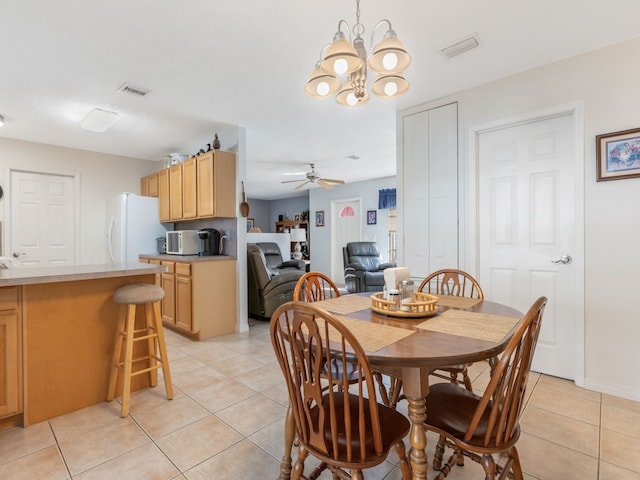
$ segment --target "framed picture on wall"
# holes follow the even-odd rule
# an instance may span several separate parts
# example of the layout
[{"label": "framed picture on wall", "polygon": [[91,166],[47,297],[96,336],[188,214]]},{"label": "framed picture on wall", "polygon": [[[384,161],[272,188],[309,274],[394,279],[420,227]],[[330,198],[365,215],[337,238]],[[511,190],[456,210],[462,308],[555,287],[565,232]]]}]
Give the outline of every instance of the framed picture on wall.
[{"label": "framed picture on wall", "polygon": [[375,225],[377,222],[377,211],[375,210],[370,210],[368,211],[367,212],[367,225]]},{"label": "framed picture on wall", "polygon": [[246,227],[246,231],[249,232],[252,227],[253,229],[254,225],[254,219],[252,218],[247,218],[246,221],[247,222]]},{"label": "framed picture on wall", "polygon": [[597,182],[601,181],[640,177],[640,129],[632,129],[630,130],[620,131],[596,136]]},{"label": "framed picture on wall", "polygon": [[316,227],[323,227],[325,224],[325,218],[324,211],[316,211],[315,214],[315,223]]}]

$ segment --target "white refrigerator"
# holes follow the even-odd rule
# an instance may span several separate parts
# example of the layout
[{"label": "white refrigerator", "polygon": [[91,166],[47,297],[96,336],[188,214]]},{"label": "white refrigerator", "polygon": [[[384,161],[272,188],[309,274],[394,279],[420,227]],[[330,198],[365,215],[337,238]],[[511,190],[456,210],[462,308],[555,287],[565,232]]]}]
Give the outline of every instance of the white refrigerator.
[{"label": "white refrigerator", "polygon": [[150,254],[158,252],[156,238],[166,236],[166,230],[159,220],[159,204],[158,198],[142,196],[130,193],[122,193],[112,198],[108,206],[107,225],[107,260],[111,263],[139,262],[138,254]]}]

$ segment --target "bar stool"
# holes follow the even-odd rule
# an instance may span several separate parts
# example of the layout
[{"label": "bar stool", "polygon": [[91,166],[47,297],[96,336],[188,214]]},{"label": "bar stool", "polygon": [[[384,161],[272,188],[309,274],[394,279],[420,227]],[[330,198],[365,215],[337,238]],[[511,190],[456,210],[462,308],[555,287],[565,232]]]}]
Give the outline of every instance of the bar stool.
[{"label": "bar stool", "polygon": [[[157,386],[157,369],[162,368],[167,397],[170,401],[173,397],[173,390],[160,311],[160,301],[164,296],[164,292],[161,287],[151,284],[131,284],[118,288],[113,295],[113,302],[127,307],[119,319],[111,365],[107,397],[107,401],[112,401],[115,396],[116,382],[119,369],[123,369],[123,386],[121,416],[126,417],[129,412],[129,400],[131,388],[131,380],[133,376],[149,373],[150,386]],[[145,328],[135,329],[136,305],[145,305]],[[146,341],[148,345],[148,355],[133,359],[134,342]],[[132,364],[148,360],[148,367],[132,371]],[[125,344],[124,361],[120,361],[123,343]]]}]

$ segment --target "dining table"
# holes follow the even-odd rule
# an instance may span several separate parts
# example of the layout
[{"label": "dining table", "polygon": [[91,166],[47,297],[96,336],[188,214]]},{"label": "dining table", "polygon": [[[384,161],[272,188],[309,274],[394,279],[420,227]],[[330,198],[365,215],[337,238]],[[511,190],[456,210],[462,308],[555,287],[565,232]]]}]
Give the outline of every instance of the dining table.
[{"label": "dining table", "polygon": [[[505,348],[523,314],[515,309],[496,302],[473,298],[438,295],[437,308],[427,314],[407,314],[401,311],[382,313],[377,309],[372,308],[375,303],[370,293],[344,295],[313,303],[331,313],[353,333],[363,348],[373,370],[391,375],[402,380],[403,393],[408,403],[407,411],[411,426],[409,434],[410,449],[409,460],[413,480],[427,480],[428,459],[426,454],[427,440],[424,424],[428,414],[426,410],[426,398],[429,393],[429,377],[431,372],[439,368],[488,360],[497,357]],[[278,480],[289,480],[291,473],[291,452],[295,434],[295,426],[292,411],[288,409],[285,421],[285,446]]]}]

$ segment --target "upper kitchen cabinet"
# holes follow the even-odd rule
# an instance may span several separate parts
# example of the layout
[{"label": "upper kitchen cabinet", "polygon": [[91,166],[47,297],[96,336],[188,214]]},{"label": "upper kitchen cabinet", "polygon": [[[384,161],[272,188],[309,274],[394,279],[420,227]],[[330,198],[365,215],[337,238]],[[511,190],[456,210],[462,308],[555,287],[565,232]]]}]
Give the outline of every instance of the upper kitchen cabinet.
[{"label": "upper kitchen cabinet", "polygon": [[197,167],[196,158],[192,157],[182,163],[182,219],[193,219],[197,217],[198,210],[197,199]]},{"label": "upper kitchen cabinet", "polygon": [[183,167],[181,163],[173,165],[169,168],[169,180],[170,186],[169,190],[170,196],[170,213],[171,221],[183,220]]},{"label": "upper kitchen cabinet", "polygon": [[196,157],[197,165],[197,200],[198,218],[217,217],[235,217],[236,188],[235,154],[218,150],[205,153]]},{"label": "upper kitchen cabinet", "polygon": [[158,197],[158,172],[152,174],[145,177],[141,178],[141,195],[143,196]]},{"label": "upper kitchen cabinet", "polygon": [[159,198],[161,222],[172,222],[184,220],[218,217],[235,218],[236,192],[236,175],[235,154],[221,151],[211,151],[197,156],[141,179],[141,194],[151,196],[154,190]]},{"label": "upper kitchen cabinet", "polygon": [[170,201],[170,190],[169,169],[164,169],[158,172],[157,171],[159,207],[159,216],[161,222],[168,222],[171,220]]}]

